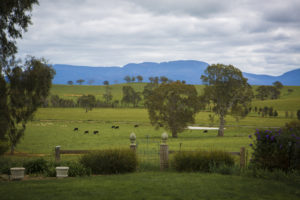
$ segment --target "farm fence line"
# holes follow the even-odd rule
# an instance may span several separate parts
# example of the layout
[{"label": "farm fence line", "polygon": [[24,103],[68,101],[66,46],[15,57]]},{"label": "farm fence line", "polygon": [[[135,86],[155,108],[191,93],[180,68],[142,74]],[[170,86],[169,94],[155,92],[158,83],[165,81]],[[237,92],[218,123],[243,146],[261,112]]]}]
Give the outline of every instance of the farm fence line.
[{"label": "farm fence line", "polygon": [[[129,148],[137,153],[138,159],[142,162],[150,162],[155,164],[159,164],[161,170],[165,170],[165,169],[169,168],[169,155],[180,152],[193,152],[198,151],[194,149],[192,150],[187,150],[182,147],[182,143],[179,144],[179,150],[169,150],[169,146],[167,143],[168,136],[163,134],[162,137],[162,141],[157,138],[152,138],[146,137],[145,139],[137,140],[136,142],[136,137],[132,135],[130,137],[131,142]],[[55,161],[60,163],[61,158],[61,154],[84,154],[98,150],[62,150],[60,146],[55,146]],[[245,147],[241,147],[239,152],[226,152],[232,155],[239,156],[239,164],[240,168],[244,168],[247,166],[248,154]]]}]

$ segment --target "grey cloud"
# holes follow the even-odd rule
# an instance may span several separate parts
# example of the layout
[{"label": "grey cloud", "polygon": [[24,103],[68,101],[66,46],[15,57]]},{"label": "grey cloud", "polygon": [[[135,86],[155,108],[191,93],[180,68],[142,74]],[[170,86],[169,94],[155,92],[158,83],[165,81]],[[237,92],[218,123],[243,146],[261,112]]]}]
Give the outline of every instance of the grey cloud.
[{"label": "grey cloud", "polygon": [[[246,72],[265,73],[277,75],[293,67],[299,67],[300,57],[298,41],[300,37],[300,28],[296,26],[294,22],[288,23],[278,22],[270,18],[274,9],[272,4],[259,1],[238,1],[232,0],[228,1],[164,0],[143,1],[135,0],[116,0],[106,1],[88,0],[54,1],[40,0],[40,7],[35,7],[32,14],[34,25],[29,27],[29,31],[24,34],[24,38],[18,41],[20,56],[28,54],[45,57],[53,63],[99,66],[122,66],[130,62],[139,62],[150,61],[157,62],[181,59],[188,59],[201,60],[210,63],[218,63],[232,64]],[[278,64],[270,62],[272,57],[283,57],[287,58]],[[292,0],[286,0],[285,5],[294,5]],[[288,66],[283,65],[285,61]]]}]

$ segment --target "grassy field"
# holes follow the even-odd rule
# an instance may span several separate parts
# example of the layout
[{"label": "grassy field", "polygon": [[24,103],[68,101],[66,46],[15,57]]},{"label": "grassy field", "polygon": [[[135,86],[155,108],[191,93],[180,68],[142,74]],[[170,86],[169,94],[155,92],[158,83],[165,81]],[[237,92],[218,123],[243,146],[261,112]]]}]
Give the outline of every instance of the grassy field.
[{"label": "grassy field", "polygon": [[[129,148],[129,136],[133,131],[137,136],[137,143],[138,155],[141,162],[137,173],[121,175],[98,176],[62,179],[49,178],[16,182],[6,182],[0,181],[0,199],[130,199],[273,199],[300,199],[299,183],[284,182],[273,180],[267,180],[242,176],[194,173],[159,172],[159,158],[157,152],[159,147],[161,134],[166,130],[162,129],[156,130],[149,122],[147,110],[142,108],[98,108],[86,113],[84,108],[40,108],[36,114],[32,122],[28,123],[24,138],[17,147],[15,156],[5,155],[11,159],[22,160],[32,159],[39,155],[48,160],[54,160],[54,147],[60,145],[62,149],[90,150],[112,148]],[[253,106],[263,107],[271,105],[279,111],[279,117],[261,117],[252,111],[246,118],[238,120],[228,115],[226,119],[225,137],[216,137],[218,131],[209,131],[205,133],[201,130],[186,130],[176,138],[168,137],[169,150],[217,149],[238,152],[243,145],[249,153],[249,160],[251,152],[249,145],[252,141],[247,136],[254,133],[256,128],[269,127],[279,127],[292,120],[291,118],[285,118],[285,110],[295,111],[300,108],[300,87],[292,87],[294,92],[288,95],[286,87],[280,100],[253,101]],[[83,94],[94,94],[100,99],[104,90],[104,86],[69,86],[55,85],[50,93],[57,94],[63,98],[75,98]],[[214,122],[209,121],[209,112],[201,112],[196,115],[195,126],[218,126],[218,120],[216,115]],[[120,99],[122,94],[122,85],[112,85],[113,98]],[[77,160],[79,155],[62,155],[62,160]],[[142,91],[144,84],[132,84],[137,90]],[[204,88],[201,86],[196,86],[199,93]],[[112,125],[118,125],[120,129],[112,129]],[[93,135],[94,130],[99,130],[99,134]],[[83,134],[87,129],[90,134]],[[140,126],[134,129],[135,124]],[[78,131],[73,130],[78,127]]]},{"label": "grassy field", "polygon": [[[268,100],[262,101],[254,99],[252,103],[253,109],[256,105],[258,107],[271,106],[278,111],[293,111],[295,112],[300,109],[300,86],[285,86],[281,91],[281,95],[280,99],[274,100]],[[103,100],[102,96],[105,91],[105,86],[101,86],[73,85],[74,86],[66,85],[53,85],[51,92],[52,95],[58,95],[62,98],[67,99],[71,99],[76,100],[79,96],[89,94],[95,95],[97,99]],[[133,87],[137,91],[142,92],[146,83],[130,83],[128,84],[119,84],[111,85],[111,91],[113,96],[113,100],[122,100],[122,87],[125,85],[129,85]],[[202,85],[195,85],[199,95],[202,93],[204,86]],[[254,93],[258,86],[253,86]],[[288,90],[293,89],[293,92],[289,93]]]},{"label": "grassy field", "polygon": [[[149,148],[157,148],[160,141],[160,136],[165,130],[161,129],[157,130],[150,125],[147,110],[142,108],[135,109],[129,108],[98,108],[86,113],[83,108],[40,108],[36,114],[33,121],[28,124],[24,138],[17,147],[16,152],[52,154],[55,146],[61,145],[63,149],[100,149],[112,147],[125,147],[129,145],[129,136],[131,132],[135,132],[137,136],[137,141],[142,149],[146,143]],[[253,106],[273,106],[278,109],[279,117],[262,117],[253,111],[245,118],[238,121],[231,116],[227,116],[226,121],[226,129],[224,138],[216,138],[217,132],[212,130],[205,134],[199,130],[195,130],[191,131],[187,130],[180,134],[178,139],[169,138],[169,145],[171,150],[175,150],[181,148],[195,149],[199,148],[210,149],[222,149],[228,151],[238,151],[241,146],[248,147],[251,142],[247,135],[254,133],[256,128],[269,127],[279,127],[292,120],[291,118],[285,118],[285,109],[298,110],[295,108],[300,108],[300,87],[284,87],[281,99],[276,100],[258,101],[253,101]],[[85,94],[93,94],[101,99],[105,86],[84,86],[54,85],[51,91],[52,94],[57,94],[63,98],[76,98],[80,95]],[[210,112],[199,112],[195,118],[195,126],[218,126],[219,121],[216,115],[213,122],[209,121]],[[112,85],[112,92],[115,97],[120,99],[122,95],[122,87],[125,85]],[[137,90],[142,92],[145,83],[130,83]],[[203,86],[197,85],[196,87],[199,93],[201,93]],[[112,125],[119,125],[120,129],[116,130],[111,128]],[[91,133],[96,129],[100,132],[97,136]],[[293,92],[289,94],[287,89],[293,89]],[[74,127],[79,128],[78,132],[73,131]],[[139,125],[139,128],[134,128],[135,123]],[[88,129],[89,134],[82,134]]]},{"label": "grassy field", "polygon": [[29,199],[53,199],[57,200],[74,199],[107,199],[111,200],[116,199],[145,199],[149,200],[154,199],[186,200],[197,199],[213,199],[232,200],[236,199],[251,200],[267,199],[274,200],[281,200],[285,199],[292,200],[298,200],[300,197],[299,185],[291,183],[235,176],[213,174],[191,173],[159,172],[145,172],[139,173],[121,175],[97,176],[81,178],[71,178],[58,180],[54,179],[44,180],[35,180],[15,182],[0,182],[0,195],[1,199],[20,199],[24,200]]}]

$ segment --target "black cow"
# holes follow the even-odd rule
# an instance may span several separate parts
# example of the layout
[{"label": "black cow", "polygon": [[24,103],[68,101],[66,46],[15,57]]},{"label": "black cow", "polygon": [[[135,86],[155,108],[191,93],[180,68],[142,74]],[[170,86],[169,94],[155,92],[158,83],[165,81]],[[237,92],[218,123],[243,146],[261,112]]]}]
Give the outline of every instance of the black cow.
[{"label": "black cow", "polygon": [[140,126],[137,124],[133,126],[136,128]]},{"label": "black cow", "polygon": [[119,129],[119,126],[115,126],[115,129]]},{"label": "black cow", "polygon": [[88,134],[89,132],[87,129],[85,132],[84,130],[84,134]]},{"label": "black cow", "polygon": [[98,134],[100,132],[96,130],[96,131],[93,132],[93,134]]},{"label": "black cow", "polygon": [[111,128],[115,128],[114,124]]},{"label": "black cow", "polygon": [[209,130],[204,130],[203,133],[207,133],[208,131]]},{"label": "black cow", "polygon": [[78,128],[74,128],[73,132],[74,131],[78,131]]}]

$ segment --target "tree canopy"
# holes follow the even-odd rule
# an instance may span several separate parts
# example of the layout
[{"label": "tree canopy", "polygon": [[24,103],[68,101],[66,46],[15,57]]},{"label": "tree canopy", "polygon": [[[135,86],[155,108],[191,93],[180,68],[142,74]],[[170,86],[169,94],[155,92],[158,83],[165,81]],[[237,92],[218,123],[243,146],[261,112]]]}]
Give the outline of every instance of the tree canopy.
[{"label": "tree canopy", "polygon": [[204,93],[201,98],[208,104],[213,104],[213,110],[220,118],[220,125],[218,133],[218,136],[224,136],[225,116],[230,113],[236,116],[244,116],[247,114],[247,110],[252,99],[253,93],[251,87],[248,83],[246,78],[243,77],[242,72],[238,69],[231,65],[213,64],[208,66],[204,73],[201,77],[203,84],[205,84]]},{"label": "tree canopy", "polygon": [[[31,17],[30,12],[34,4],[38,4],[38,0],[1,0],[0,3],[0,126],[0,140],[5,143],[9,142],[12,154],[16,145],[19,142],[23,135],[26,127],[26,123],[31,120],[37,108],[43,104],[49,93],[51,82],[55,73],[53,69],[47,63],[44,59],[37,59],[33,57],[29,57],[23,65],[20,61],[16,62],[15,55],[17,52],[16,39],[22,38],[23,31],[27,31],[28,25],[31,24]],[[3,146],[0,142],[0,150]]]},{"label": "tree canopy", "polygon": [[31,57],[31,58],[26,61],[24,66],[21,67],[17,66],[8,71],[7,76],[9,83],[8,85],[2,78],[0,89],[1,87],[1,102],[3,102],[1,112],[2,110],[1,117],[5,118],[6,126],[5,132],[8,136],[9,141],[11,148],[12,154],[16,145],[20,140],[24,133],[26,127],[26,123],[31,120],[37,108],[41,106],[46,98],[49,94],[51,83],[55,73],[53,69],[46,64],[44,60]]},{"label": "tree canopy", "polygon": [[31,17],[30,12],[34,4],[38,4],[38,0],[1,0],[0,3],[0,61],[0,73],[3,69],[8,64],[8,60],[12,57],[17,53],[16,39],[22,38],[22,32],[27,30],[29,24],[31,24]]},{"label": "tree canopy", "polygon": [[162,84],[151,92],[145,99],[145,105],[148,110],[150,120],[152,125],[156,126],[157,128],[162,125],[168,130],[172,132],[172,137],[178,137],[178,133],[182,132],[187,125],[194,122],[194,117],[196,113],[200,110],[200,104],[196,89],[193,85],[187,85],[182,83],[178,81],[179,82],[175,82],[167,84]]}]

